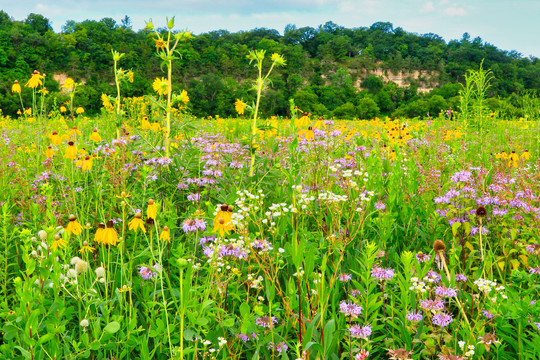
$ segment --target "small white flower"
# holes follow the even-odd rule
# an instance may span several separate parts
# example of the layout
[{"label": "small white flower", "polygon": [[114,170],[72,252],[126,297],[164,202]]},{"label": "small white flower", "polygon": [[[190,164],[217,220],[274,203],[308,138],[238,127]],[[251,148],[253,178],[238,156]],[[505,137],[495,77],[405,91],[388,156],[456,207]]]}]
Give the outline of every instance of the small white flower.
[{"label": "small white flower", "polygon": [[82,321],[81,319],[80,326],[84,328],[85,328],[89,326],[89,321],[87,319],[83,319]]},{"label": "small white flower", "polygon": [[281,248],[278,249],[279,253],[285,253],[285,249]]}]

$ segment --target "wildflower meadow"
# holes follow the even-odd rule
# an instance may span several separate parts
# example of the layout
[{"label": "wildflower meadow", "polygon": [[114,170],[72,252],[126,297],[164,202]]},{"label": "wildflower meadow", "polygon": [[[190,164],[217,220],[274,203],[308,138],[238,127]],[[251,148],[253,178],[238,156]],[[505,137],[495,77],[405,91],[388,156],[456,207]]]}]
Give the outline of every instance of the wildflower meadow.
[{"label": "wildflower meadow", "polygon": [[[461,106],[428,118],[337,119],[306,112],[288,99],[289,117],[260,116],[261,95],[273,84],[268,80],[288,67],[286,56],[254,49],[248,56],[255,102],[239,99],[229,105],[239,115],[235,118],[198,118],[189,113],[190,93],[172,86],[179,49],[194,38],[190,33],[173,31],[174,19],[168,20],[166,31],[156,31],[150,21],[146,27],[153,35],[163,75],[153,81],[154,96],[125,97],[122,92],[139,74],[122,66],[124,53],[112,51],[115,95],[101,95],[101,114],[89,117],[76,101],[83,84],[69,78],[61,84],[68,100],[62,104],[50,101],[39,69],[12,84],[11,93],[19,95],[21,111],[16,117],[1,115],[0,126],[0,359],[57,359],[294,359],[298,360],[379,359],[539,359],[540,349],[540,122],[521,118],[501,118],[486,108],[486,90],[493,76],[487,68],[467,71],[459,98]],[[24,102],[21,93],[31,94],[32,103]]]}]

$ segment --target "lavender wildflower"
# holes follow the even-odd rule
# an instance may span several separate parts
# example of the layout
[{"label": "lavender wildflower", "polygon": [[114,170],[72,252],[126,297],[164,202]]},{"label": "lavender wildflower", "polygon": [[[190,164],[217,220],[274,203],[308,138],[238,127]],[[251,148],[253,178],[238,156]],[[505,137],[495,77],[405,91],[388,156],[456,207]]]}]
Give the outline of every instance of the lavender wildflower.
[{"label": "lavender wildflower", "polygon": [[348,329],[351,337],[356,338],[361,338],[367,340],[367,336],[368,337],[372,334],[372,330],[371,326],[367,325],[361,327],[357,324]]},{"label": "lavender wildflower", "polygon": [[432,319],[432,323],[435,325],[442,327],[446,327],[452,323],[453,321],[453,317],[451,314],[444,312],[446,313],[442,313],[434,315]]}]

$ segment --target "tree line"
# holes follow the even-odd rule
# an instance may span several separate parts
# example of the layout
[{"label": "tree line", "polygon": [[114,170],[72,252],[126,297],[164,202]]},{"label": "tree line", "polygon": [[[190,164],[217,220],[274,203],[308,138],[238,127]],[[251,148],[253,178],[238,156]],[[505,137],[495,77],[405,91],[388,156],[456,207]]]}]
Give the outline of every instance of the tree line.
[{"label": "tree line", "polygon": [[[378,22],[368,27],[345,28],[332,22],[328,22],[316,28],[287,25],[282,36],[277,30],[262,28],[232,33],[223,29],[200,34],[180,46],[181,59],[174,62],[173,89],[187,89],[190,99],[190,111],[197,116],[235,116],[234,101],[238,98],[250,103],[255,97],[252,80],[256,75],[246,56],[251,49],[264,49],[268,54],[279,53],[285,56],[288,65],[271,76],[272,84],[263,94],[261,109],[263,115],[288,115],[290,97],[294,99],[299,108],[320,116],[346,118],[371,118],[375,116],[399,116],[416,117],[435,116],[451,107],[459,108],[459,91],[468,69],[477,69],[484,59],[483,67],[493,70],[494,79],[488,93],[488,105],[492,110],[511,117],[525,116],[527,106],[523,99],[536,99],[540,86],[540,59],[533,57],[527,58],[515,51],[504,51],[477,38],[472,39],[466,32],[461,39],[447,42],[436,34],[419,34],[408,32],[387,22]],[[54,32],[48,19],[38,14],[31,14],[23,21],[15,21],[5,11],[0,11],[0,107],[4,114],[15,115],[21,107],[18,95],[10,93],[14,79],[24,84],[35,69],[46,74],[49,107],[59,106],[67,100],[68,95],[59,91],[59,83],[53,79],[52,73],[63,73],[85,84],[77,89],[75,102],[90,114],[99,112],[101,107],[100,94],[115,95],[112,49],[125,54],[119,66],[135,73],[134,82],[122,85],[123,96],[141,96],[152,93],[152,80],[164,75],[160,68],[160,59],[155,56],[155,43],[148,30],[134,31],[127,16],[119,23],[111,18],[78,22],[68,20],[59,33]],[[404,83],[398,84],[388,80],[392,74],[404,77]],[[22,91],[26,105],[31,102],[31,92]]]}]

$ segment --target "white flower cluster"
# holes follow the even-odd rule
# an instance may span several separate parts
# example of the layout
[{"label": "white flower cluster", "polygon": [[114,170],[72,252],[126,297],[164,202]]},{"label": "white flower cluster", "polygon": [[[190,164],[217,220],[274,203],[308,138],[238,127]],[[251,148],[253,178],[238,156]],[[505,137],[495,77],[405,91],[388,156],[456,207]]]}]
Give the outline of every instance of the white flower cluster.
[{"label": "white flower cluster", "polygon": [[[416,277],[412,277],[410,280],[412,284],[409,288],[409,290],[410,290],[421,293],[425,293],[427,292],[426,283],[423,281],[418,281],[420,280]],[[427,279],[428,278],[424,278],[423,280]]]},{"label": "white flower cluster", "polygon": [[239,229],[243,229],[247,226],[246,219],[250,214],[260,210],[265,195],[262,190],[258,190],[258,194],[252,194],[247,190],[242,191],[238,191],[235,193],[239,196],[235,201],[236,208],[236,212],[232,214],[231,219],[232,224]]},{"label": "white flower cluster", "polygon": [[277,204],[273,203],[265,213],[265,214],[268,218],[269,219],[264,219],[261,221],[265,224],[267,224],[270,219],[270,226],[274,226],[276,224],[273,220],[280,217],[284,214],[291,213],[297,213],[298,209],[291,204],[292,205],[288,205],[285,203],[279,203]]},{"label": "white flower cluster", "polygon": [[251,283],[250,288],[256,289],[258,290],[262,289],[262,283],[264,280],[265,279],[261,276],[255,277],[255,275],[250,273],[247,277],[248,281]]},{"label": "white flower cluster", "polygon": [[468,351],[466,352],[465,352],[464,356],[468,358],[468,357],[472,357],[475,353],[475,347],[474,345],[470,345],[467,347]]},{"label": "white flower cluster", "polygon": [[302,267],[299,267],[299,271],[294,273],[293,276],[296,277],[303,277],[304,273],[304,271]]},{"label": "white flower cluster", "polygon": [[503,300],[509,298],[504,293],[505,287],[501,285],[497,286],[496,280],[493,281],[481,278],[473,282],[478,288],[482,292],[487,296],[491,296],[491,292],[494,290],[496,293],[490,298],[492,302],[497,302],[497,295],[500,295]]},{"label": "white flower cluster", "polygon": [[319,193],[319,200],[327,202],[336,204],[340,202],[345,202],[349,199],[347,195],[337,195],[330,191],[327,192],[323,192]]}]

